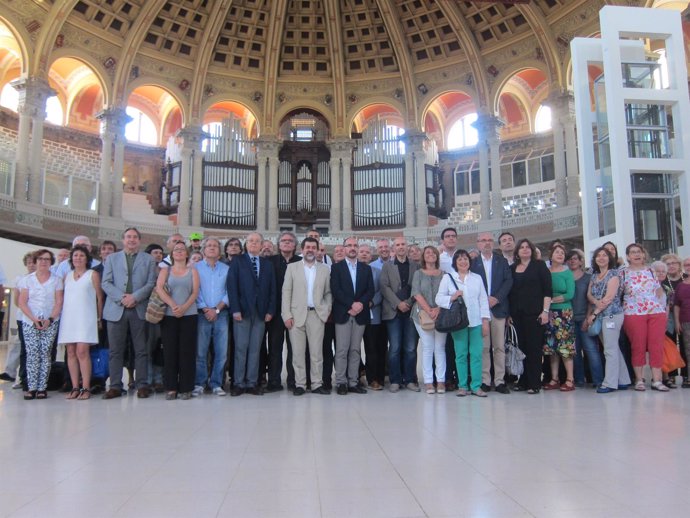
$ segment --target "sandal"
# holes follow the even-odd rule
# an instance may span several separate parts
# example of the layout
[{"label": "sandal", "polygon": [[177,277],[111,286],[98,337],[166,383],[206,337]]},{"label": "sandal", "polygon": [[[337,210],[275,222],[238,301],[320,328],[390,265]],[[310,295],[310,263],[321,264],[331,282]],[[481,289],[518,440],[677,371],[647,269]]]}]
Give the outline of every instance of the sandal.
[{"label": "sandal", "polygon": [[47,391],[43,390],[36,392],[36,399],[47,399]]},{"label": "sandal", "polygon": [[537,394],[541,391],[538,389],[527,389],[527,394],[533,395],[536,394]]},{"label": "sandal", "polygon": [[91,393],[90,389],[86,388],[82,388],[77,399],[80,400],[86,400],[90,399]]},{"label": "sandal", "polygon": [[26,400],[32,400],[36,399],[36,391],[28,391],[24,393],[23,399]]},{"label": "sandal", "polygon": [[573,380],[566,380],[566,382],[560,386],[560,391],[565,392],[575,391],[575,386],[573,382]]},{"label": "sandal", "polygon": [[559,389],[560,385],[558,381],[552,379],[551,381],[546,384],[543,385],[544,390],[554,390]]},{"label": "sandal", "polygon": [[653,390],[659,391],[662,392],[668,392],[669,388],[660,381],[656,381],[652,383],[651,388]]},{"label": "sandal", "polygon": [[635,383],[634,390],[637,391],[645,391],[646,389],[645,384],[643,380],[639,380]]},{"label": "sandal", "polygon": [[677,387],[674,378],[670,377],[666,380],[665,379],[664,385],[670,389],[676,389]]},{"label": "sandal", "polygon": [[681,387],[684,388],[690,388],[690,379],[686,378],[685,378],[682,383]]},{"label": "sandal", "polygon": [[65,399],[72,400],[77,399],[81,392],[80,389],[74,388],[66,395]]}]

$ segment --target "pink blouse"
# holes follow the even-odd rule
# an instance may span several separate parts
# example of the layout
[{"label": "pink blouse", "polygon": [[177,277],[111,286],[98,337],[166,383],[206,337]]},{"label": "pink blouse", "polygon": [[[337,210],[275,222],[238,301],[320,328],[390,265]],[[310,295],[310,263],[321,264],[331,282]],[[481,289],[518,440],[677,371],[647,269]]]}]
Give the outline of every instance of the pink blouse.
[{"label": "pink blouse", "polygon": [[665,296],[660,299],[657,295],[657,290],[661,286],[650,269],[636,270],[630,270],[628,267],[620,269],[620,276],[624,289],[623,307],[625,315],[645,315],[661,313],[666,313]]}]

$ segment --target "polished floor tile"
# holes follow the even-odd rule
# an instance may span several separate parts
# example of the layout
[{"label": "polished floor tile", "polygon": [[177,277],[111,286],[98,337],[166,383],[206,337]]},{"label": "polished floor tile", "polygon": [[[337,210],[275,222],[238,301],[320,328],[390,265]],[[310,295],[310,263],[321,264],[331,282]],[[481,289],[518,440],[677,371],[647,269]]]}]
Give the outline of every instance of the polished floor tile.
[{"label": "polished floor tile", "polygon": [[536,395],[492,393],[485,399],[400,392],[294,397],[289,392],[236,398],[205,396],[189,401],[166,401],[159,395],[143,401],[131,395],[115,400],[68,401],[54,392],[47,401],[22,401],[22,393],[0,382],[0,517],[236,517],[323,518],[327,517],[468,518],[584,518],[677,515],[679,510],[690,508],[686,479],[690,458],[690,390],[678,389],[667,394],[624,392],[599,396],[591,390]]}]

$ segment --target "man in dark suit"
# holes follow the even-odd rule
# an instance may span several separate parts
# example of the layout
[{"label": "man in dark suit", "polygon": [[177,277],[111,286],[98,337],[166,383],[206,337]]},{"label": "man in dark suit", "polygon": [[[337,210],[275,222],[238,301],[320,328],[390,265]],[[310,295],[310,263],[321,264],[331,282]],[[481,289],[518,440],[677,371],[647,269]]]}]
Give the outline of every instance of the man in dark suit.
[{"label": "man in dark suit", "polygon": [[233,333],[235,342],[234,361],[234,385],[230,396],[238,396],[245,392],[260,396],[264,393],[258,383],[259,356],[266,323],[271,321],[276,314],[276,286],[274,270],[268,259],[260,257],[263,238],[261,234],[255,232],[249,234],[246,240],[246,253],[236,257],[230,264],[227,280],[228,295],[233,321]]},{"label": "man in dark suit", "polygon": [[150,255],[139,251],[141,236],[137,228],[127,228],[123,234],[123,250],[109,255],[105,262],[101,287],[107,296],[103,311],[103,319],[107,321],[109,346],[110,350],[109,358],[110,388],[104,395],[103,399],[112,399],[122,396],[122,374],[124,353],[127,345],[127,333],[130,333],[135,353],[135,363],[137,394],[138,398],[147,398],[150,394],[148,379],[148,351],[145,334],[145,315],[149,297],[156,281],[155,264]]},{"label": "man in dark suit", "polygon": [[333,298],[333,319],[335,323],[336,340],[335,363],[337,390],[338,395],[345,395],[348,391],[361,394],[367,393],[365,389],[358,384],[361,343],[365,327],[370,321],[370,310],[375,292],[371,267],[358,261],[358,238],[350,237],[344,241],[346,256],[344,260],[333,265],[331,271],[331,290]]},{"label": "man in dark suit", "polygon": [[[266,325],[268,332],[268,383],[266,387],[266,392],[274,392],[284,390],[281,381],[283,362],[283,343],[286,342],[288,351],[287,358],[287,381],[288,389],[295,390],[295,371],[293,367],[292,348],[289,335],[282,318],[274,318]],[[267,257],[274,270],[276,281],[276,315],[280,315],[282,308],[282,289],[288,264],[302,260],[301,256],[296,255],[297,237],[292,231],[282,231],[279,237],[278,244],[279,254]]]},{"label": "man in dark suit", "polygon": [[492,383],[490,370],[493,362],[495,391],[506,394],[510,392],[505,381],[505,327],[506,319],[509,315],[509,305],[508,296],[513,283],[512,275],[507,261],[502,254],[494,252],[494,240],[490,231],[478,234],[477,243],[480,254],[471,264],[471,271],[481,276],[488,295],[492,317],[490,323],[490,334],[484,337],[482,367],[482,390],[489,392]]}]

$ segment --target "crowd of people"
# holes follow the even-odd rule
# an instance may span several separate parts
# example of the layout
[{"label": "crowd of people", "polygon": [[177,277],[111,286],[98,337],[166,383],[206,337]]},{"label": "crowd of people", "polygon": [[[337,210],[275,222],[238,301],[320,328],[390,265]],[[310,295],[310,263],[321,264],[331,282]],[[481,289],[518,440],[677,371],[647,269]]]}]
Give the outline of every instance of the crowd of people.
[{"label": "crowd of people", "polygon": [[[328,256],[319,232],[311,229],[301,243],[292,231],[281,232],[276,244],[254,231],[244,241],[173,234],[164,246],[152,244],[141,250],[141,234],[135,227],[123,231],[121,251],[113,241],[103,242],[95,259],[89,238],[77,235],[68,251],[36,250],[23,258],[27,273],[16,279],[13,296],[16,305],[19,347],[9,349],[6,370],[0,378],[24,390],[24,400],[46,399],[52,366],[65,359],[61,387],[67,399],[84,400],[101,391],[104,399],[115,399],[132,389],[140,399],[164,392],[166,400],[189,399],[207,394],[218,396],[260,395],[284,390],[283,378],[294,395],[364,394],[369,390],[409,391],[483,397],[493,390],[498,393],[552,391],[569,392],[591,385],[600,395],[628,389],[666,391],[676,387],[676,371],[663,372],[663,347],[668,338],[677,343],[685,360],[690,353],[690,261],[669,253],[650,265],[644,247],[636,242],[625,247],[625,261],[610,241],[593,252],[589,268],[583,252],[556,241],[544,253],[528,239],[516,240],[512,233],[479,233],[476,249],[459,249],[456,229],[444,228],[439,246],[409,245],[404,237],[376,240],[375,249],[350,236]],[[440,313],[461,298],[466,307],[468,326],[449,333],[438,332],[435,325]],[[520,375],[506,369],[505,335],[512,326],[524,358]],[[106,351],[109,382],[92,374],[93,351]],[[166,305],[162,319],[147,318],[147,309],[152,292]],[[420,343],[422,381],[417,378],[417,354]],[[687,369],[682,369],[682,387],[690,388]],[[652,379],[648,386],[642,372],[648,363]],[[64,345],[64,358],[56,358],[56,345]],[[124,369],[128,370],[128,386],[123,385]]]}]

